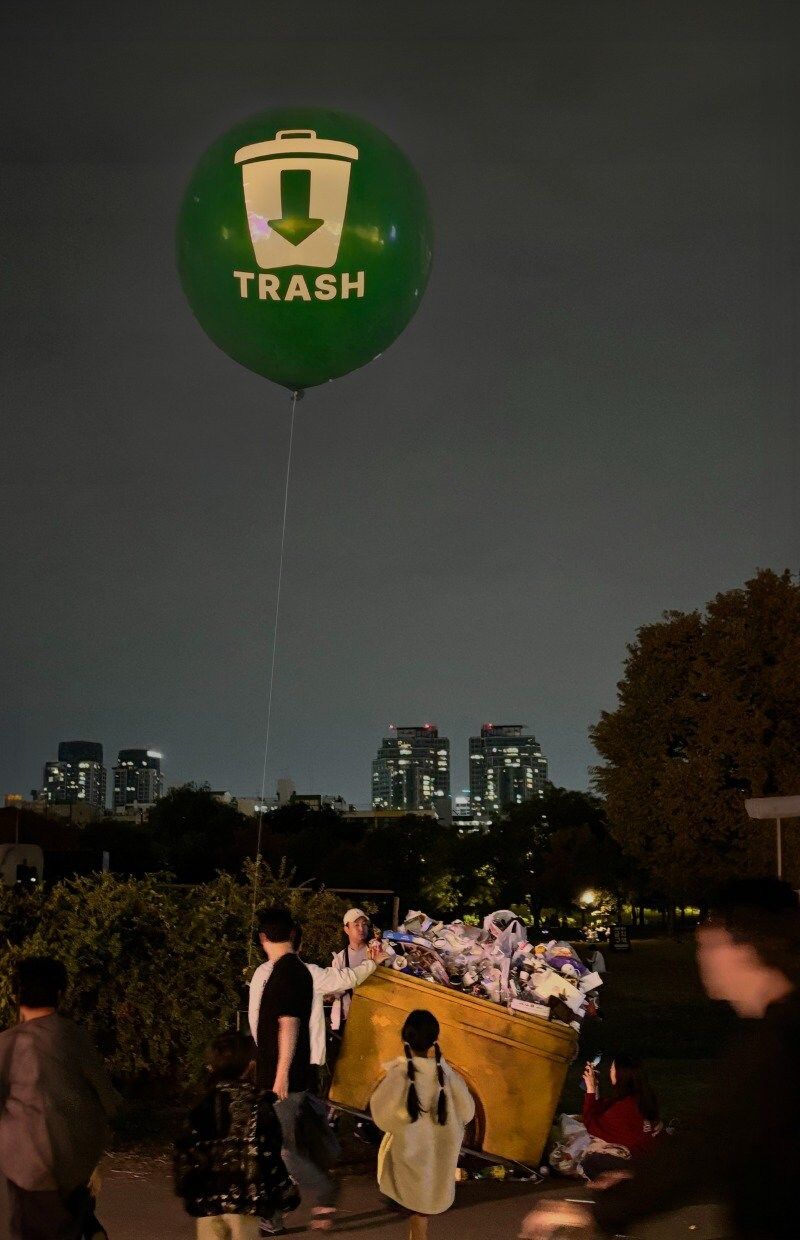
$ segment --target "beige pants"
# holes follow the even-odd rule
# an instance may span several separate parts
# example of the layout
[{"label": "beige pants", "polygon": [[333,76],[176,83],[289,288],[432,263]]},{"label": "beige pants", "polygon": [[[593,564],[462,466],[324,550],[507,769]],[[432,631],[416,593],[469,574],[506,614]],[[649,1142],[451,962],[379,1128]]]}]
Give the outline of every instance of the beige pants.
[{"label": "beige pants", "polygon": [[197,1240],[259,1240],[259,1221],[257,1217],[248,1215],[228,1215],[205,1217],[197,1219]]}]

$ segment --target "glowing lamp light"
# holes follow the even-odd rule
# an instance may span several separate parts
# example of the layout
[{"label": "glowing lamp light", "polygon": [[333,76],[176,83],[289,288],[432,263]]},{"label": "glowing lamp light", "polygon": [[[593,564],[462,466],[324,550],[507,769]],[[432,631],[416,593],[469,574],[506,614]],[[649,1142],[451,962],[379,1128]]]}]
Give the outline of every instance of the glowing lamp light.
[{"label": "glowing lamp light", "polygon": [[580,898],[580,904],[589,906],[595,903],[596,899],[596,893],[590,889],[583,892]]}]

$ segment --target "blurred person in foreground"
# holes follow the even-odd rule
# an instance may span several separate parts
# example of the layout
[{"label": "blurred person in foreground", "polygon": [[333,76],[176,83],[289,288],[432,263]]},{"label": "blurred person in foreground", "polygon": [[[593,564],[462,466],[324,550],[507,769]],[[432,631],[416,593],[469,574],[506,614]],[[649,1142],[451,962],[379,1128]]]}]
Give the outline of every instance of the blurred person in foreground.
[{"label": "blurred person in foreground", "polygon": [[581,1229],[583,1233],[620,1234],[639,1221],[697,1202],[717,1202],[730,1212],[730,1236],[750,1240],[780,1240],[798,1235],[796,1185],[800,1174],[800,911],[796,891],[779,879],[742,879],[730,882],[719,892],[707,921],[697,930],[697,953],[701,980],[710,998],[729,1002],[743,1023],[718,1067],[714,1084],[688,1130],[660,1143],[645,1160],[627,1172],[612,1173],[593,1187],[594,1203],[585,1205],[545,1201],[525,1218],[521,1237],[544,1240],[563,1228]]},{"label": "blurred person in foreground", "polygon": [[19,1024],[0,1034],[0,1170],[7,1178],[10,1203],[10,1240],[72,1240],[105,1235],[94,1217],[93,1199],[88,1185],[109,1138],[108,1119],[116,1112],[121,1101],[90,1038],[75,1024],[56,1011],[67,985],[66,967],[59,961],[45,956],[21,958],[14,972],[13,991],[19,1006]]}]

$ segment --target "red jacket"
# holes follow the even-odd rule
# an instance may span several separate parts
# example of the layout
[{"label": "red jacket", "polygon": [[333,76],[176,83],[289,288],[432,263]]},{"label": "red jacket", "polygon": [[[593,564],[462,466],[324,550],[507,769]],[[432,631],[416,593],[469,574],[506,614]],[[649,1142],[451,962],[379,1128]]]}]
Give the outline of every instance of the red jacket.
[{"label": "red jacket", "polygon": [[656,1135],[655,1127],[645,1121],[638,1108],[635,1098],[628,1097],[618,1101],[612,1100],[602,1101],[594,1094],[587,1092],[583,1103],[582,1120],[590,1135],[610,1143],[622,1145],[628,1148],[633,1156],[649,1148]]}]

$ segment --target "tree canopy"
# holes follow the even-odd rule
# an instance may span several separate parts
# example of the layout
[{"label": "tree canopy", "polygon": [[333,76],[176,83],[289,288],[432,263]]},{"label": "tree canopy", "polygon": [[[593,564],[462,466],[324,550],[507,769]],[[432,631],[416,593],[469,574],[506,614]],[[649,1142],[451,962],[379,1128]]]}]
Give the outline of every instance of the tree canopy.
[{"label": "tree canopy", "polygon": [[[642,627],[629,647],[615,711],[604,712],[590,734],[604,764],[594,769],[594,785],[604,799],[613,836],[666,896],[682,902],[692,898],[701,902],[712,886],[735,872],[772,870],[771,840],[765,827],[748,820],[743,803],[745,796],[793,795],[800,791],[800,587],[788,572],[762,571],[740,588],[718,594],[702,612],[665,612],[662,621]],[[788,867],[798,873],[798,850],[789,840]]]}]

